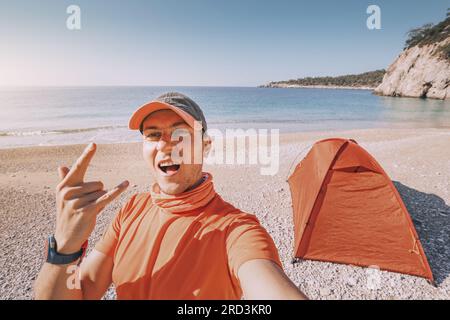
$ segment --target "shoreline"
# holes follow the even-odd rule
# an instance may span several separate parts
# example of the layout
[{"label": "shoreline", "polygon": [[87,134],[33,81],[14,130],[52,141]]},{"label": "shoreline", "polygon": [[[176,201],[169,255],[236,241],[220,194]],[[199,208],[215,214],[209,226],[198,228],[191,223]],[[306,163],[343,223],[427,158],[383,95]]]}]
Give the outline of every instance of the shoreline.
[{"label": "shoreline", "polygon": [[295,89],[296,88],[317,89],[329,89],[336,90],[334,89],[353,90],[369,90],[373,91],[377,88],[375,87],[369,87],[363,86],[359,87],[347,86],[338,86],[318,85],[296,85],[281,84],[277,85],[265,85],[258,87],[261,88],[291,88]]},{"label": "shoreline", "polygon": [[[272,237],[278,249],[285,272],[311,299],[450,299],[450,184],[450,129],[435,129],[371,128],[363,129],[290,133],[280,134],[280,167],[275,176],[264,176],[260,174],[258,165],[205,165],[204,171],[212,173],[215,183],[215,188],[222,198],[244,211],[255,214]],[[314,142],[329,137],[353,138],[376,159],[395,183],[410,213],[430,264],[438,286],[434,287],[424,279],[382,270],[380,288],[373,290],[367,288],[367,269],[353,266],[305,260],[301,263],[292,266],[293,232],[291,198],[286,178]],[[0,299],[30,299],[34,280],[41,266],[44,253],[43,244],[47,235],[53,232],[55,217],[54,187],[58,184],[57,166],[62,165],[70,166],[82,152],[86,144],[43,147],[25,147],[0,150],[0,220],[0,277],[5,285],[0,287]],[[97,217],[97,225],[90,239],[90,250],[130,195],[140,192],[148,192],[153,181],[142,157],[141,142],[126,143],[99,144],[86,176],[86,181],[102,180],[108,190],[127,178],[131,182],[128,190]],[[105,299],[112,299],[116,296],[111,288],[106,295]]]},{"label": "shoreline", "polygon": [[[68,146],[86,145],[91,142],[103,145],[125,144],[141,142],[141,136],[137,136],[134,138],[128,138],[125,140],[106,141],[101,138],[95,139],[91,137],[77,138],[74,142],[60,143],[61,142],[49,143],[41,142],[36,144],[10,145],[0,145],[0,151],[4,150],[8,150],[32,148],[59,147]],[[245,131],[254,129],[257,133],[260,130],[267,130],[270,135],[271,129],[280,130],[279,135],[281,139],[284,136],[321,133],[325,131],[313,127],[298,129],[293,129],[288,126],[284,127],[281,133],[281,129],[274,124],[274,128],[268,128],[266,123],[251,123],[243,122],[238,125],[233,123],[234,126],[226,127],[222,127],[220,124],[215,127],[209,128],[212,130],[218,130],[224,134],[226,133],[226,130],[243,130]],[[333,128],[330,128],[331,132],[340,132],[344,131],[348,132],[366,130],[450,130],[450,126],[432,127],[416,122],[409,121],[404,123],[400,122],[384,122],[382,121],[377,123],[372,127],[357,127],[357,126],[346,129],[345,126]],[[71,136],[68,134],[62,134],[58,138],[60,139],[64,137],[66,141],[70,141]],[[128,128],[125,132],[131,136],[133,134]],[[251,128],[248,127],[253,125],[257,127]],[[0,141],[4,137],[0,137]],[[352,121],[347,122],[352,123]]]}]

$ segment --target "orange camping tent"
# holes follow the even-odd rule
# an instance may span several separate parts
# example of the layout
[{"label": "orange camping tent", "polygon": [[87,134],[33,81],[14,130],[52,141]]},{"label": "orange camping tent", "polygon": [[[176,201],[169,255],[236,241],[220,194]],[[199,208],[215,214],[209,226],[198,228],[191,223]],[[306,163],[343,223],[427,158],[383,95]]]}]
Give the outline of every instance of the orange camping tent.
[{"label": "orange camping tent", "polygon": [[433,282],[433,276],[417,234],[408,212],[399,194],[388,176],[374,158],[353,140],[333,138],[316,142],[306,156],[297,166],[288,181],[291,190],[294,222],[295,242],[294,256],[298,258],[349,264],[360,266],[376,266],[383,270],[398,272],[426,278]]}]

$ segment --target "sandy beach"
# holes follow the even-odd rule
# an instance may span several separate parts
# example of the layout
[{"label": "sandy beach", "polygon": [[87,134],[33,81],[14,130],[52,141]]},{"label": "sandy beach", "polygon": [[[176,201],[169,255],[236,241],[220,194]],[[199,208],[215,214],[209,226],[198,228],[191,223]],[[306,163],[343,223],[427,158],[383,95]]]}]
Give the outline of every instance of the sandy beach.
[{"label": "sandy beach", "polygon": [[[285,134],[280,137],[280,170],[276,176],[261,176],[256,165],[214,165],[205,167],[205,171],[211,172],[215,181],[215,188],[222,197],[239,208],[256,215],[272,236],[277,246],[287,275],[312,299],[450,299],[450,129],[387,129],[383,128],[333,132],[313,132]],[[373,284],[370,269],[322,262],[304,261],[292,266],[293,231],[290,193],[286,179],[293,162],[297,163],[312,143],[326,137],[340,137],[353,138],[375,157],[394,181],[412,217],[438,286],[433,286],[423,279],[411,276],[383,271],[379,273],[379,281]],[[43,261],[45,237],[53,232],[55,220],[55,209],[54,188],[57,183],[57,165],[70,166],[82,151],[85,145],[19,148],[0,150],[0,299],[32,299],[32,285]],[[87,180],[101,179],[109,189],[126,178],[132,183],[127,191],[98,217],[96,228],[90,239],[90,249],[128,197],[137,192],[146,192],[152,182],[141,155],[141,145],[137,143],[100,144],[87,175]],[[111,288],[106,295],[106,299],[114,298],[114,292]]]}]

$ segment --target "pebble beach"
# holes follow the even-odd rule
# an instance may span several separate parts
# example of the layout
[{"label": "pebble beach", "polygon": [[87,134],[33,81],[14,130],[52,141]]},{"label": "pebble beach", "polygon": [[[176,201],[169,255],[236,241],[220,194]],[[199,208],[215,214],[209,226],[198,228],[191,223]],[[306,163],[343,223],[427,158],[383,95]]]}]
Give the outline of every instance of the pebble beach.
[{"label": "pebble beach", "polygon": [[[450,299],[450,129],[372,129],[346,131],[287,133],[280,136],[280,168],[275,176],[261,176],[258,165],[207,165],[203,170],[212,173],[217,192],[227,201],[247,212],[255,214],[273,238],[278,249],[286,274],[310,299]],[[352,138],[375,157],[394,182],[409,211],[424,248],[436,282],[436,287],[419,277],[366,268],[307,260],[292,265],[293,243],[293,228],[290,190],[286,181],[293,164],[297,163],[315,141],[331,137]],[[54,189],[58,180],[57,169],[59,165],[71,165],[81,153],[85,145],[67,145],[63,146],[28,147],[0,150],[0,299],[33,299],[33,284],[43,262],[45,237],[53,233],[56,213]],[[140,143],[121,143],[117,144],[99,144],[95,155],[87,174],[86,180],[102,180],[109,189],[126,178],[130,181],[130,188],[99,215],[96,227],[90,239],[90,250],[120,208],[133,193],[148,191],[153,182],[142,158]],[[110,287],[103,299],[115,299],[114,287]]]}]

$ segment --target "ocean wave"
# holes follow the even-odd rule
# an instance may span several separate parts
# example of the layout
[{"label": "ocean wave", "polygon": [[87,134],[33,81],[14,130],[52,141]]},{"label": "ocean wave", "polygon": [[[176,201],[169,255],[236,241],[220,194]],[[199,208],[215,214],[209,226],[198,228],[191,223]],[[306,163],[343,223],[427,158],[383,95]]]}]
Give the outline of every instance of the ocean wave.
[{"label": "ocean wave", "polygon": [[211,121],[208,121],[208,125],[238,124],[250,124],[254,123],[257,124],[284,123],[295,124],[299,123],[303,124],[304,123],[308,124],[312,122],[316,122],[318,123],[322,122],[335,121],[345,121],[349,122],[360,121],[374,121],[369,119],[361,118],[341,118],[338,117],[334,118],[316,118],[294,119],[250,119],[228,120],[219,120],[215,119]]},{"label": "ocean wave", "polygon": [[101,126],[103,127],[80,128],[67,129],[45,130],[38,130],[26,131],[22,130],[4,131],[0,131],[0,137],[10,137],[43,136],[49,135],[68,134],[88,132],[93,131],[110,130],[122,128],[128,128],[125,126]]}]

